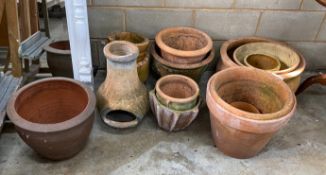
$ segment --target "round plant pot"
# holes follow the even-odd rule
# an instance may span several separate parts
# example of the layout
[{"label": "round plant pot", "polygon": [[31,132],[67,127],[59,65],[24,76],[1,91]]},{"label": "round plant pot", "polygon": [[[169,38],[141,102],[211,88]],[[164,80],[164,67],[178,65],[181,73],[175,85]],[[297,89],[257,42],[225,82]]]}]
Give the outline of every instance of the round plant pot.
[{"label": "round plant pot", "polygon": [[[262,150],[276,132],[283,127],[294,114],[296,107],[296,99],[289,87],[283,81],[269,73],[262,70],[243,67],[237,67],[221,71],[213,75],[210,79],[207,86],[207,94],[206,99],[210,114],[212,134],[216,145],[221,151],[227,155],[237,158],[248,158],[254,156]],[[259,113],[249,112],[232,106],[232,103],[241,101],[252,105],[259,110]]]},{"label": "round plant pot", "polygon": [[197,63],[204,59],[208,52],[212,49],[213,45],[212,39],[205,33],[197,29],[188,27],[174,27],[172,28],[167,28],[162,30],[156,35],[155,39],[156,43],[161,50],[162,57],[172,63],[186,64]]},{"label": "round plant pot", "polygon": [[173,110],[182,111],[190,109],[194,107],[197,103],[199,99],[199,87],[195,81],[188,77],[182,75],[178,75],[174,74],[176,75],[168,75],[161,78],[157,81],[155,86],[156,94],[157,97],[160,102],[161,103],[167,107],[173,109]]},{"label": "round plant pot", "polygon": [[276,71],[280,70],[281,66],[281,64],[278,58],[274,58],[273,56],[270,56],[266,54],[250,54],[252,55],[247,55],[244,59],[244,65],[248,66],[249,67],[261,69],[267,71]]},{"label": "round plant pot", "polygon": [[[236,49],[241,46],[245,44],[251,43],[262,42],[276,43],[290,48],[289,46],[284,43],[273,40],[267,38],[259,37],[244,37],[240,38],[229,40],[223,43],[220,50],[221,58],[217,66],[217,71],[223,70],[232,67],[237,67],[241,66],[236,63],[233,59],[233,54],[235,50]],[[286,82],[293,92],[295,92],[299,86],[300,85],[301,75],[306,67],[306,63],[304,57],[298,52],[292,48],[291,49],[293,50],[298,54],[300,58],[300,62],[299,64],[293,71],[285,73],[275,73],[275,75]]]},{"label": "round plant pot", "polygon": [[147,90],[144,84],[140,80],[137,73],[137,66],[136,61],[138,54],[138,48],[132,43],[125,41],[113,41],[106,45],[103,50],[107,60],[107,75],[105,81],[100,86],[97,93],[98,106],[102,120],[108,125],[115,128],[128,128],[137,126],[146,114],[149,108],[149,99]]},{"label": "round plant pot", "polygon": [[89,136],[94,120],[95,105],[96,101],[94,93],[85,85],[74,80],[65,78],[47,78],[30,83],[19,90],[13,95],[8,104],[7,108],[7,112],[10,119],[13,122],[18,133],[23,140],[27,144],[35,151],[45,158],[56,160],[66,159],[71,157],[78,153],[85,145]]},{"label": "round plant pot", "polygon": [[[233,58],[236,63],[240,65],[245,65],[245,60],[249,58],[250,56],[255,55],[255,57],[251,57],[251,59],[256,61],[257,64],[259,60],[267,69],[265,70],[273,71],[273,73],[280,74],[290,72],[296,69],[300,62],[300,58],[298,54],[293,50],[281,44],[268,42],[257,42],[245,44],[239,47],[235,50],[233,54]],[[259,57],[257,55],[265,55]],[[277,60],[277,62],[274,61]],[[273,67],[274,64],[274,69]]]},{"label": "round plant pot", "polygon": [[197,116],[199,112],[200,101],[197,101],[197,104],[193,107],[186,110],[180,111],[174,110],[166,106],[161,103],[160,102],[155,94],[155,90],[150,91],[150,102],[151,108],[155,117],[156,117],[159,127],[167,131],[177,131],[182,130],[186,128],[194,121]]},{"label": "round plant pot", "polygon": [[153,58],[153,64],[152,64],[154,72],[161,76],[164,76],[172,74],[179,74],[187,76],[193,79],[198,82],[200,79],[202,75],[206,70],[208,68],[209,64],[213,62],[215,55],[215,50],[213,49],[208,53],[202,61],[198,63],[188,64],[180,64],[172,63],[166,60],[161,57],[160,49],[154,44],[151,47],[151,51],[150,51]]},{"label": "round plant pot", "polygon": [[149,53],[147,53],[146,57],[142,60],[141,61],[137,61],[137,70],[140,81],[144,82],[148,79],[149,75],[149,71],[150,59]]},{"label": "round plant pot", "polygon": [[50,43],[44,47],[45,52],[46,50],[47,56],[47,62],[51,72],[53,76],[56,76],[73,78],[72,57],[71,59],[70,45],[69,41],[55,41],[57,42]]}]

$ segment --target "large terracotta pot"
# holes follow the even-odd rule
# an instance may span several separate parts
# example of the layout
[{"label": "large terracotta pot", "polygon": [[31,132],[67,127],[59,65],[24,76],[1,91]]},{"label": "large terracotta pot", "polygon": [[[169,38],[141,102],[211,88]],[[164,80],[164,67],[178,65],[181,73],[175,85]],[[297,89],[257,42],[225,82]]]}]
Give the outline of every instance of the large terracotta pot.
[{"label": "large terracotta pot", "polygon": [[59,160],[69,158],[78,153],[85,145],[90,133],[93,124],[96,101],[94,93],[89,88],[83,84],[74,80],[65,78],[46,78],[48,79],[39,80],[26,85],[15,93],[10,100],[7,107],[7,112],[10,119],[13,122],[18,133],[25,143],[42,156],[55,160]]},{"label": "large terracotta pot", "polygon": [[199,81],[202,75],[206,70],[208,68],[209,64],[213,62],[215,55],[215,50],[213,49],[210,51],[202,61],[198,63],[188,64],[182,64],[172,63],[162,58],[161,55],[159,48],[157,47],[153,44],[150,51],[153,57],[152,62],[153,60],[153,69],[158,75],[163,76],[171,74],[179,74],[187,76],[195,80],[195,81]]},{"label": "large terracotta pot", "polygon": [[213,45],[212,39],[205,33],[197,29],[188,27],[175,27],[171,28],[167,28],[162,30],[156,35],[155,39],[156,43],[161,50],[162,54],[162,57],[172,63],[186,64],[197,63],[204,59],[208,52],[212,49]]},{"label": "large terracotta pot", "polygon": [[[265,71],[257,69],[241,67],[227,69],[214,74],[210,79],[207,86],[207,94],[206,98],[208,107],[210,111],[211,129],[214,141],[217,147],[225,154],[236,158],[248,158],[254,156],[262,150],[276,132],[283,127],[294,114],[296,107],[296,100],[294,95],[288,86],[280,79]],[[258,109],[259,113],[243,111],[245,109],[238,109],[230,104],[241,101],[252,105]]]},{"label": "large terracotta pot", "polygon": [[45,52],[46,50],[47,56],[47,62],[51,72],[53,76],[57,76],[73,78],[72,60],[71,55],[70,49],[70,45],[69,41],[55,41],[57,42],[50,43],[44,47]]},{"label": "large terracotta pot", "polygon": [[[261,42],[267,42],[279,44],[290,48],[290,46],[289,46],[284,43],[273,40],[267,38],[259,37],[242,37],[235,39],[229,40],[223,43],[220,50],[221,58],[220,62],[219,62],[217,67],[217,71],[232,67],[239,67],[239,65],[234,62],[233,57],[234,50],[240,46],[248,43]],[[297,52],[297,53],[300,57],[300,62],[296,69],[290,72],[285,73],[275,74],[286,82],[293,92],[295,92],[300,84],[301,76],[305,68],[306,64],[304,57],[297,51],[292,48],[291,49],[293,50]]]},{"label": "large terracotta pot", "polygon": [[104,53],[107,59],[107,76],[104,82],[100,86],[97,93],[98,101],[98,105],[101,117],[105,123],[112,127],[119,128],[123,128],[134,127],[142,120],[149,108],[148,93],[146,87],[139,79],[137,72],[136,61],[138,54],[138,48],[132,43],[125,41],[114,41],[104,46]]}]

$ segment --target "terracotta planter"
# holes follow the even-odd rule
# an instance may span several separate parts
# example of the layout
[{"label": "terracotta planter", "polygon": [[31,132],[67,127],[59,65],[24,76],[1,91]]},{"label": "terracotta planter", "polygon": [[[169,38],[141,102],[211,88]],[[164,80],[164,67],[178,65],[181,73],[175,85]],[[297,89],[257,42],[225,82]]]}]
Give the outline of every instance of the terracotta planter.
[{"label": "terracotta planter", "polygon": [[140,81],[144,82],[148,79],[149,75],[149,69],[150,61],[150,57],[148,53],[147,53],[146,57],[141,61],[137,62],[137,70]]},{"label": "terracotta planter", "polygon": [[68,77],[73,78],[72,60],[71,57],[70,46],[69,41],[59,41],[51,43],[43,48],[46,51],[47,55],[47,62],[51,72],[53,76],[55,76]]},{"label": "terracotta planter", "polygon": [[156,35],[155,39],[156,43],[161,50],[162,54],[162,57],[172,63],[186,64],[197,63],[204,59],[208,52],[212,49],[213,45],[212,39],[205,33],[197,29],[188,27],[175,27],[171,28],[167,28],[162,30]]},{"label": "terracotta planter", "polygon": [[[263,42],[277,43],[290,48],[289,46],[284,43],[275,41],[267,38],[257,37],[242,37],[244,38],[239,38],[230,40],[223,43],[220,50],[221,57],[220,62],[219,62],[217,67],[217,71],[226,69],[232,67],[238,67],[240,66],[233,61],[233,56],[234,50],[240,46],[248,43]],[[296,91],[300,83],[301,77],[301,75],[305,68],[306,64],[304,57],[299,53],[295,50],[300,57],[300,62],[296,69],[290,72],[286,73],[275,74],[277,75],[277,76],[285,81],[294,93]]]},{"label": "terracotta planter", "polygon": [[209,65],[209,64],[213,62],[215,55],[215,51],[216,50],[212,49],[201,62],[192,64],[180,64],[172,63],[162,58],[161,55],[159,48],[157,47],[153,44],[150,51],[153,58],[153,69],[158,75],[163,76],[173,74],[179,74],[187,76],[195,80],[195,81],[199,81],[202,75],[205,71]]},{"label": "terracotta planter", "polygon": [[97,98],[98,96],[98,105],[101,117],[106,124],[112,127],[119,128],[123,128],[134,127],[142,120],[149,108],[148,95],[146,87],[139,79],[137,72],[136,60],[138,55],[138,48],[132,43],[125,41],[114,41],[104,46],[104,53],[107,59],[107,76],[105,80],[98,89]]},{"label": "terracotta planter", "polygon": [[156,95],[161,104],[162,104],[169,108],[174,110],[181,111],[187,110],[193,108],[197,103],[199,99],[199,87],[195,81],[188,77],[181,75],[168,75],[163,77],[158,80],[155,87],[156,93]]},{"label": "terracotta planter", "polygon": [[[272,67],[268,70],[273,72],[274,73],[279,74],[291,72],[297,68],[300,62],[300,58],[298,54],[293,50],[281,44],[268,42],[254,42],[256,43],[251,43],[245,44],[239,47],[235,50],[233,54],[233,58],[236,63],[240,65],[245,65],[245,59],[247,58],[248,61],[248,56],[256,55],[256,57],[252,57],[252,58],[256,58],[256,64],[259,59],[261,63],[265,64],[265,67]],[[272,64],[274,63],[275,66],[275,60],[279,61],[278,62],[274,68],[274,70]],[[264,57],[260,56],[257,60],[257,55],[265,55]],[[273,58],[274,62],[271,61]]]},{"label": "terracotta planter", "polygon": [[[296,107],[296,99],[289,87],[281,80],[266,71],[242,67],[237,67],[224,70],[213,75],[210,79],[207,86],[207,94],[206,98],[208,107],[210,111],[211,126],[213,138],[216,145],[221,151],[227,155],[237,158],[248,158],[254,156],[262,150],[276,132],[283,127],[294,114]],[[240,102],[238,101],[247,103],[252,105],[259,110],[259,113],[248,112],[230,105],[234,102]]]},{"label": "terracotta planter", "polygon": [[7,112],[10,119],[13,122],[18,133],[23,140],[27,144],[35,151],[44,157],[55,160],[59,160],[69,158],[77,154],[85,146],[91,130],[94,118],[95,106],[96,101],[94,93],[85,85],[74,80],[65,78],[49,78],[33,82],[23,87],[14,94],[8,104],[7,108]]},{"label": "terracotta planter", "polygon": [[193,107],[187,110],[181,111],[177,111],[167,107],[164,105],[160,103],[155,94],[155,90],[150,91],[150,102],[151,108],[157,120],[159,127],[165,130],[170,131],[178,131],[184,129],[190,125],[194,120],[197,116],[199,112],[199,107],[200,103],[201,102],[197,101],[197,104]]}]

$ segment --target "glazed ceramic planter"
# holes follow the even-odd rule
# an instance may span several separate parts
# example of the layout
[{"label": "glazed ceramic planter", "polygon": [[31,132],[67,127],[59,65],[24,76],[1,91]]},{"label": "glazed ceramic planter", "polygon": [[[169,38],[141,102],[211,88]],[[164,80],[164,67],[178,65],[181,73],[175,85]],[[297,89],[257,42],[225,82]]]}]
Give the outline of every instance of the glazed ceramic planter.
[{"label": "glazed ceramic planter", "polygon": [[[266,67],[265,71],[266,70],[272,71],[274,73],[279,74],[291,72],[297,68],[300,62],[300,58],[298,54],[293,50],[283,45],[277,43],[263,42],[257,42],[245,44],[239,47],[235,50],[233,54],[233,58],[236,63],[240,65],[245,65],[247,59],[247,66],[248,64],[248,58],[251,58],[252,63],[256,62],[257,63],[261,62],[262,67],[260,68]],[[259,57],[256,55],[265,55]],[[275,65],[273,68],[273,64]],[[258,65],[260,64],[255,64]]]},{"label": "glazed ceramic planter", "polygon": [[163,58],[172,63],[186,64],[197,63],[204,59],[208,52],[212,49],[213,45],[212,39],[205,33],[197,29],[188,27],[175,27],[171,28],[167,28],[162,30],[156,35],[155,39],[156,43],[161,50],[162,56]]},{"label": "glazed ceramic planter", "polygon": [[200,102],[198,101],[196,105],[188,110],[180,111],[175,110],[171,109],[160,103],[155,94],[155,90],[150,91],[150,103],[152,111],[157,120],[159,127],[167,131],[178,131],[186,128],[194,121],[197,116],[199,112],[199,108]]},{"label": "glazed ceramic planter", "polygon": [[23,140],[27,144],[36,152],[42,156],[49,159],[58,160],[69,158],[78,153],[85,145],[89,136],[93,124],[96,100],[94,93],[85,85],[74,80],[65,78],[49,78],[33,82],[25,86],[16,92],[9,101],[7,108],[7,112],[10,119],[13,122],[18,133]]},{"label": "glazed ceramic planter", "polygon": [[59,41],[51,43],[43,48],[46,51],[47,55],[47,62],[51,72],[53,76],[57,76],[73,78],[72,60],[71,57],[70,46],[69,41]]},{"label": "glazed ceramic planter", "polygon": [[[262,70],[243,67],[237,67],[221,71],[213,75],[210,79],[207,86],[207,94],[206,98],[208,107],[210,111],[211,127],[214,141],[219,150],[228,155],[237,158],[248,158],[254,156],[262,150],[276,132],[283,127],[294,114],[296,107],[296,99],[289,87],[283,81],[269,73]],[[259,113],[237,108],[231,105],[233,102],[244,102],[253,106],[258,109]]]},{"label": "glazed ceramic planter", "polygon": [[107,76],[104,82],[100,86],[97,93],[98,105],[101,117],[106,124],[115,128],[125,128],[134,127],[142,120],[149,108],[148,95],[146,87],[139,79],[137,72],[136,60],[138,55],[138,48],[132,43],[125,41],[114,41],[104,46],[104,53],[107,59]]},{"label": "glazed ceramic planter", "polygon": [[162,104],[169,108],[174,110],[181,111],[187,110],[193,108],[197,103],[199,99],[199,87],[195,81],[188,77],[182,75],[178,75],[174,74],[176,75],[168,75],[161,78],[157,81],[155,86],[156,94],[157,97],[161,104]]},{"label": "glazed ceramic planter", "polygon": [[[239,47],[245,44],[259,42],[263,42],[276,43],[290,48],[289,46],[284,43],[275,41],[267,38],[257,37],[242,37],[244,38],[240,38],[229,40],[223,43],[220,50],[221,58],[219,62],[217,67],[217,71],[226,69],[232,67],[239,67],[239,65],[234,62],[233,57],[234,50]],[[300,62],[298,66],[294,70],[290,72],[284,73],[274,74],[276,75],[280,78],[286,82],[293,92],[295,92],[299,86],[301,78],[301,74],[302,74],[305,68],[306,64],[304,57],[302,55],[292,48],[290,49],[294,50],[300,57]]]},{"label": "glazed ceramic planter", "polygon": [[153,58],[152,60],[153,62],[152,64],[154,72],[161,76],[164,76],[172,74],[179,74],[187,76],[195,80],[195,81],[199,81],[202,75],[206,70],[208,68],[209,64],[213,62],[215,55],[215,51],[216,50],[212,49],[201,62],[192,64],[180,64],[172,63],[162,58],[161,55],[159,48],[157,47],[153,44],[150,51]]}]

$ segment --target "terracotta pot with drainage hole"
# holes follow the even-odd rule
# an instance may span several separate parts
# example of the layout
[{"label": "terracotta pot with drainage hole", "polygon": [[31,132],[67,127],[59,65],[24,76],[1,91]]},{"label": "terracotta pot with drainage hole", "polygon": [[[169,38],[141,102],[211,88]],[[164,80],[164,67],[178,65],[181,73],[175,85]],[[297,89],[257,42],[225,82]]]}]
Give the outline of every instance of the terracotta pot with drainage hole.
[{"label": "terracotta pot with drainage hole", "polygon": [[[265,146],[276,132],[286,125],[286,124],[294,114],[296,107],[296,100],[294,95],[288,86],[281,80],[269,73],[262,70],[243,67],[236,67],[227,69],[214,74],[210,79],[207,86],[206,100],[210,113],[211,125],[211,129],[214,141],[219,150],[228,155],[237,158],[249,158],[259,153]],[[239,105],[239,103],[243,103],[248,107],[243,107],[243,104]],[[236,106],[234,103],[238,103]]]},{"label": "terracotta pot with drainage hole", "polygon": [[21,88],[13,95],[8,104],[7,108],[7,112],[10,119],[13,122],[18,133],[23,140],[27,144],[36,152],[42,156],[49,159],[58,160],[70,158],[82,150],[87,141],[93,124],[96,101],[94,93],[85,85],[72,79],[62,78],[48,78],[33,82]]}]

